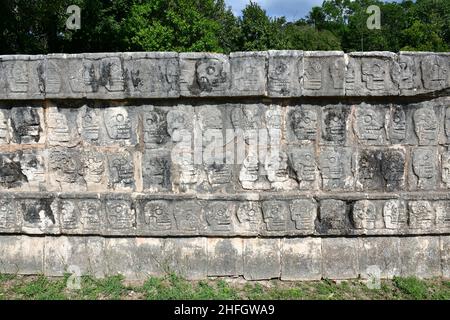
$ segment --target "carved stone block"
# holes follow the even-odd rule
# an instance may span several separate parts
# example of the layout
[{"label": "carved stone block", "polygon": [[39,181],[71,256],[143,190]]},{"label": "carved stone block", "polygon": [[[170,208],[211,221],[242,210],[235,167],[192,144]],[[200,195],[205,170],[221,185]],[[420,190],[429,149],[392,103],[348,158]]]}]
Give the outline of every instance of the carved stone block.
[{"label": "carved stone block", "polygon": [[345,106],[339,105],[335,105],[331,106],[327,106],[322,109],[321,126],[321,138],[320,143],[327,145],[344,145],[347,143],[349,131],[349,121],[350,108]]},{"label": "carved stone block", "polygon": [[409,176],[409,185],[412,190],[431,190],[437,188],[438,181],[439,177],[438,172],[438,162],[437,149],[432,147],[417,147],[412,150],[411,165],[411,169]]},{"label": "carved stone block", "polygon": [[299,186],[299,190],[316,190],[320,183],[320,178],[319,174],[318,165],[314,148],[309,146],[303,147],[290,147],[289,160],[290,165],[295,173],[295,176]]},{"label": "carved stone block", "polygon": [[108,165],[109,169],[108,184],[112,189],[122,189],[131,190],[135,188],[135,183],[134,162],[131,153],[127,152],[121,152],[108,155]]},{"label": "carved stone block", "polygon": [[319,120],[318,113],[320,109],[316,106],[306,106],[302,105],[302,106],[289,107],[287,113],[286,127],[287,129],[287,139],[290,144],[295,143],[301,142],[316,141],[318,136],[319,128]]},{"label": "carved stone block", "polygon": [[204,53],[180,53],[180,90],[181,96],[224,96],[227,94],[231,84],[230,65],[228,57],[222,54]]},{"label": "carved stone block", "polygon": [[177,98],[179,95],[179,84],[180,76],[178,54],[173,52],[143,52],[139,53],[123,53],[123,59],[124,73],[126,76],[126,82],[127,96],[133,98]]},{"label": "carved stone block", "polygon": [[262,96],[266,94],[267,76],[267,64],[268,52],[230,52],[231,76],[231,87],[229,94],[233,96]]},{"label": "carved stone block", "polygon": [[11,142],[19,144],[28,144],[43,143],[45,137],[43,136],[44,124],[43,110],[40,107],[28,105],[21,107],[15,107],[11,109],[10,117],[11,135]]},{"label": "carved stone block", "polygon": [[321,234],[346,234],[351,227],[349,219],[349,210],[345,202],[340,200],[328,199],[320,200],[319,214],[318,218],[316,222],[316,230]]},{"label": "carved stone block", "polygon": [[268,93],[269,97],[294,97],[302,95],[303,60],[303,51],[284,50],[276,51],[268,51],[269,55],[268,78]]},{"label": "carved stone block", "polygon": [[391,73],[396,64],[396,54],[389,52],[355,52],[349,54],[345,80],[345,92],[346,96],[395,96],[399,94],[398,83],[393,81]]},{"label": "carved stone block", "polygon": [[351,190],[354,186],[354,179],[352,171],[353,165],[352,149],[344,147],[321,147],[319,155],[319,161],[320,173],[322,180],[322,190]]},{"label": "carved stone block", "polygon": [[40,100],[44,99],[45,93],[44,75],[45,63],[45,57],[41,55],[27,56],[29,55],[10,55],[8,56],[0,56],[0,99],[11,100]]},{"label": "carved stone block", "polygon": [[384,145],[386,142],[385,119],[387,111],[387,108],[377,105],[378,106],[363,104],[355,108],[355,115],[353,124],[353,128],[356,136],[358,139],[359,143],[366,145]]},{"label": "carved stone block", "polygon": [[171,163],[170,154],[165,150],[152,150],[144,153],[142,165],[144,189],[151,192],[155,192],[163,190],[171,190]]},{"label": "carved stone block", "polygon": [[304,51],[304,65],[303,88],[303,96],[344,96],[344,86],[345,68],[344,53],[340,51],[329,51],[325,52],[311,51]]}]

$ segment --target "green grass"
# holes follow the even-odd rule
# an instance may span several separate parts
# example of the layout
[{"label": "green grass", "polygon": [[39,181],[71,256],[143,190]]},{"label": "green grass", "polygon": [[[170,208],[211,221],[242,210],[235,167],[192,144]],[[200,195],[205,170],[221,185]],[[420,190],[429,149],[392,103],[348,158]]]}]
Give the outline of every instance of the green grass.
[{"label": "green grass", "polygon": [[127,299],[160,300],[183,299],[191,300],[210,299],[233,300],[259,300],[264,299],[273,300],[306,299],[322,300],[387,299],[427,299],[450,300],[450,281],[442,279],[421,280],[413,277],[402,278],[398,276],[391,280],[383,280],[379,289],[369,289],[364,282],[359,280],[337,281],[326,279],[320,281],[284,282],[276,280],[252,282],[239,279],[222,279],[199,281],[188,281],[174,274],[159,278],[152,277],[143,283],[137,284],[132,284],[125,282],[122,276],[113,276],[98,280],[88,276],[81,277],[81,288],[77,290],[66,288],[69,276],[59,277],[4,275],[0,274],[0,300],[9,299],[57,300],[66,299],[105,300]]}]

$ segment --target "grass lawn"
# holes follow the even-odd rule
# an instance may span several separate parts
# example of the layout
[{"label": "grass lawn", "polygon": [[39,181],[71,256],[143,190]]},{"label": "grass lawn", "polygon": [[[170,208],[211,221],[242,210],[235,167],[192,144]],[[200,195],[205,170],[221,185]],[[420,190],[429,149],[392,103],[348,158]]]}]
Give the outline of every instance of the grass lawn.
[{"label": "grass lawn", "polygon": [[90,300],[121,299],[147,299],[151,300],[186,299],[245,299],[255,300],[262,299],[316,299],[325,300],[332,299],[337,300],[344,299],[348,300],[361,299],[439,299],[450,300],[450,281],[441,279],[421,280],[414,278],[395,278],[391,280],[382,280],[380,289],[369,289],[365,283],[359,280],[341,281],[337,282],[329,280],[296,282],[282,282],[277,280],[250,282],[239,279],[219,279],[203,281],[187,281],[175,275],[171,275],[161,278],[150,278],[143,283],[126,283],[121,276],[114,276],[99,280],[86,276],[81,278],[81,289],[76,290],[67,288],[68,276],[57,278],[36,276],[0,275],[0,300],[11,299],[35,299],[39,300],[58,299],[86,299]]}]

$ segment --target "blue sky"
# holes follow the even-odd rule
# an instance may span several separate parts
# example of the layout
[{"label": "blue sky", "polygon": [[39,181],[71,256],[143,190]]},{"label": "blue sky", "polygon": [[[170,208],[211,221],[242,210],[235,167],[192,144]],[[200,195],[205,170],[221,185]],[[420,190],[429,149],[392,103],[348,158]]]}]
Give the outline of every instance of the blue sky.
[{"label": "blue sky", "polygon": [[[314,6],[320,6],[324,0],[252,0],[257,3],[264,9],[265,9],[269,16],[285,16],[289,20],[297,20],[304,17],[309,13],[310,9]],[[228,6],[231,6],[235,15],[241,15],[241,10],[245,7],[249,0],[224,0]],[[399,0],[387,0],[390,1],[401,1]]]}]

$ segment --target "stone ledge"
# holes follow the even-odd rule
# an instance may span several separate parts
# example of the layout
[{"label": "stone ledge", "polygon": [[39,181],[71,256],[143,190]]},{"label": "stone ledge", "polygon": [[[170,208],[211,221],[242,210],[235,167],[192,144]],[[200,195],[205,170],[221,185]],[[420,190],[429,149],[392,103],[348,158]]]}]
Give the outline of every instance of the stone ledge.
[{"label": "stone ledge", "polygon": [[4,236],[0,237],[0,273],[25,274],[44,274],[48,276],[61,276],[67,272],[78,272],[98,277],[121,274],[128,280],[143,280],[151,276],[162,276],[170,272],[175,272],[189,279],[197,280],[220,276],[235,277],[243,277],[248,280],[263,280],[277,278],[284,280],[317,280],[322,278],[337,279],[352,279],[360,277],[365,280],[375,271],[382,278],[391,278],[395,276],[416,276],[421,278],[448,277],[448,258],[450,254],[450,236],[432,237],[389,237],[339,238],[328,239],[314,238],[277,238],[269,239],[247,238],[179,238],[175,239],[139,238],[65,237],[52,237]]},{"label": "stone ledge", "polygon": [[25,100],[80,98],[109,100],[135,98],[151,99],[156,98],[249,96],[283,97],[357,96],[406,96],[436,93],[450,88],[450,54],[427,52],[401,52],[397,54],[389,52],[357,52],[346,54],[339,51],[315,52],[283,50],[263,52],[236,52],[229,55],[205,53],[141,52],[67,54],[0,56],[0,100]]},{"label": "stone ledge", "polygon": [[217,236],[226,238],[240,236],[250,237],[311,236],[331,237],[336,236],[385,236],[428,235],[450,234],[450,200],[437,200],[433,192],[420,200],[410,195],[408,200],[385,194],[383,199],[377,198],[371,200],[370,195],[346,195],[340,199],[338,194],[321,198],[300,194],[277,198],[276,196],[246,199],[241,196],[218,196],[210,195],[207,200],[196,196],[155,194],[151,195],[135,193],[0,193],[0,234],[30,234],[122,236],[178,237],[189,236]]}]

